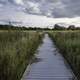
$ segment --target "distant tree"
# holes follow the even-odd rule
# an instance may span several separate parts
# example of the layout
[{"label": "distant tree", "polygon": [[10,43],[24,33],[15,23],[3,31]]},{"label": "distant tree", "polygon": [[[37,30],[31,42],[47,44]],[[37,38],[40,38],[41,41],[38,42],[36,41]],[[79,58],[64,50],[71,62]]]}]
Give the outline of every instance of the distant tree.
[{"label": "distant tree", "polygon": [[71,30],[75,30],[76,29],[75,25],[71,25],[66,29]]},{"label": "distant tree", "polygon": [[80,27],[76,27],[76,30],[80,30]]},{"label": "distant tree", "polygon": [[67,29],[63,26],[61,26],[57,24],[55,24],[53,29],[56,30],[64,30]]}]

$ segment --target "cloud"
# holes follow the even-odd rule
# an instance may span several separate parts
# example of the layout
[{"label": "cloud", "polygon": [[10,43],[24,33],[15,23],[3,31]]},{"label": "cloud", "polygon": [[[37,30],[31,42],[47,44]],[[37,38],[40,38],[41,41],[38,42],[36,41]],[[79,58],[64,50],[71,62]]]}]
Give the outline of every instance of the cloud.
[{"label": "cloud", "polygon": [[19,4],[24,5],[23,0],[13,0],[17,3],[15,4]]},{"label": "cloud", "polygon": [[[54,18],[58,18],[58,17],[60,18],[60,17],[67,17],[71,15],[67,14],[65,9],[65,5],[63,4],[62,0],[28,0],[26,1],[26,0],[24,0],[26,5],[30,5],[26,8],[27,11],[26,11],[26,13],[30,13],[30,14],[44,15],[44,16],[48,16],[48,17],[54,17]],[[38,10],[38,13],[35,10],[34,8],[36,8],[36,10]],[[36,6],[37,3],[38,5]],[[29,3],[29,4],[28,4]],[[35,5],[35,6],[34,5]],[[31,6],[31,7],[30,6]],[[30,7],[30,8],[29,8]]]},{"label": "cloud", "polygon": [[26,5],[27,4],[25,7],[24,13],[25,12],[26,13],[33,14],[40,15],[41,13],[39,6],[39,3],[34,3],[30,1],[27,1]]},{"label": "cloud", "polygon": [[[39,5],[38,9],[40,10],[40,14],[42,15],[48,16],[56,18],[67,17],[75,17],[80,16],[80,0],[26,0],[28,1],[24,0],[27,2],[30,1],[35,4],[38,3]],[[36,13],[35,12],[35,14],[36,14]],[[39,13],[38,12],[38,14],[39,14]],[[41,14],[41,13],[42,13],[43,14]]]},{"label": "cloud", "polygon": [[3,6],[3,4],[0,4],[0,8],[4,7]]},{"label": "cloud", "polygon": [[68,17],[75,17],[80,16],[80,0],[0,0],[0,5],[3,4],[6,6],[4,7],[8,6],[11,7],[11,5],[14,5],[16,11],[16,9],[21,9],[21,11],[22,11],[29,14],[42,15],[55,18]]},{"label": "cloud", "polygon": [[[67,24],[71,24],[69,23],[73,24],[73,23],[77,24],[75,23],[79,24],[80,18],[78,20],[78,17],[80,17],[80,0],[0,0],[0,19],[9,20],[17,20],[22,21],[26,22],[29,21],[28,23],[31,21],[29,20],[33,21],[30,23],[34,22],[32,23],[35,24],[39,23],[40,19],[41,21],[39,25],[42,23],[44,24],[45,23],[45,25],[48,24],[48,23],[45,22],[50,22],[49,23],[50,24],[54,25],[53,24],[53,23],[57,23],[57,22],[62,24],[66,23]],[[25,17],[29,19],[24,21],[24,20]],[[47,18],[43,19],[44,15],[45,17]],[[34,17],[31,16],[33,15]],[[27,15],[29,16],[26,16]],[[41,17],[38,17],[39,16]],[[35,18],[37,19],[34,19]],[[35,20],[37,21],[34,21]]]}]

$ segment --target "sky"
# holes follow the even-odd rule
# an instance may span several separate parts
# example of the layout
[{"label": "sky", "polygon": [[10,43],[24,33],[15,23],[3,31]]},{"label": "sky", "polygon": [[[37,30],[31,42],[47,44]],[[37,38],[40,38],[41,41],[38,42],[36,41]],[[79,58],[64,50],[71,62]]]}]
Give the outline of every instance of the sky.
[{"label": "sky", "polygon": [[80,26],[80,0],[0,0],[0,22],[1,24],[5,24],[5,23],[7,24],[10,20],[13,24],[20,25],[29,26],[38,27],[36,26],[41,27],[53,27],[53,25],[57,23],[66,27],[67,26],[71,24],[72,25]]}]

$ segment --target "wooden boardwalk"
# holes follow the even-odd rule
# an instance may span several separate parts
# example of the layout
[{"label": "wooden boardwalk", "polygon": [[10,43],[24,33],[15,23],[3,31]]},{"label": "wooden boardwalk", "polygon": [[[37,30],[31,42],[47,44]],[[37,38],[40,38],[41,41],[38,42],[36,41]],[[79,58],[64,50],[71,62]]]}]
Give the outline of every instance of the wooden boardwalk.
[{"label": "wooden boardwalk", "polygon": [[51,39],[49,38],[47,34],[46,34],[43,40],[43,44],[38,48],[38,54],[36,55],[37,59],[36,62],[34,62],[31,66],[31,68],[29,74],[27,74],[27,69],[25,72],[21,80],[76,80],[74,75],[72,71],[69,66],[61,55],[57,50]]}]

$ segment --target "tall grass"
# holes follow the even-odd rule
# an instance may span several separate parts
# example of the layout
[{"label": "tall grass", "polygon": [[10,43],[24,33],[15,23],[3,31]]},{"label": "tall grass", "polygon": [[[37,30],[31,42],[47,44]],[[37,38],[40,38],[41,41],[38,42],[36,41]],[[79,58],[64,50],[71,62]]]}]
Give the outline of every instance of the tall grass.
[{"label": "tall grass", "polygon": [[60,50],[63,54],[63,55],[68,61],[72,67],[74,71],[80,80],[80,32],[78,31],[67,31],[59,32],[55,31],[57,32],[50,32],[49,34],[53,41],[55,41],[56,44]]},{"label": "tall grass", "polygon": [[25,31],[19,31],[15,30],[17,31],[8,31],[4,32],[6,31],[1,31],[0,34],[0,80],[20,80],[21,77],[27,65],[28,65],[31,58],[35,53],[35,51],[40,43],[41,43],[42,36],[43,35],[37,32],[30,32],[32,31],[28,32],[29,31],[25,32],[27,31],[23,32]]}]

